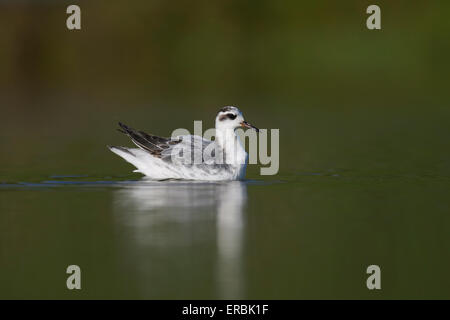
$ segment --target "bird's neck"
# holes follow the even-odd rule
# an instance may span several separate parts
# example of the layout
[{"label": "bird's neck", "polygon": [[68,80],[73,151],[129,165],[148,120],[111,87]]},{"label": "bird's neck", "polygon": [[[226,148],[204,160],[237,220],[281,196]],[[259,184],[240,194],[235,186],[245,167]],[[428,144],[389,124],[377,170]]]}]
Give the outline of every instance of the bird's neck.
[{"label": "bird's neck", "polygon": [[220,145],[224,152],[224,157],[225,163],[233,165],[246,165],[247,155],[239,137],[237,135],[233,129],[216,129],[216,142]]}]

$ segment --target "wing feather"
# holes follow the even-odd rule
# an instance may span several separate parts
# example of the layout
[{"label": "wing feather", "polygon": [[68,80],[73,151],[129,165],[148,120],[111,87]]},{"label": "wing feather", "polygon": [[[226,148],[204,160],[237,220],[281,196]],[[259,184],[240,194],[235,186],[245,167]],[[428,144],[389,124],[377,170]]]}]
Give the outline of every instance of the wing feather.
[{"label": "wing feather", "polygon": [[191,135],[187,135],[176,137],[166,138],[148,134],[142,131],[135,130],[120,122],[119,123],[120,128],[119,131],[129,136],[133,142],[140,148],[155,156],[168,161],[171,160],[173,153],[178,153],[181,149],[185,152],[188,152],[191,158],[191,164],[194,160],[194,154],[200,154],[202,158],[208,146],[212,152],[208,152],[213,158],[215,155],[215,148],[211,148],[213,141],[205,139],[199,136]]},{"label": "wing feather", "polygon": [[136,130],[120,122],[118,123],[121,129],[117,129],[121,132],[129,136],[134,144],[135,144],[140,148],[150,153],[155,156],[160,157],[163,150],[168,149],[172,145],[179,143],[181,140],[169,138],[160,137],[153,135],[145,133],[146,132]]}]

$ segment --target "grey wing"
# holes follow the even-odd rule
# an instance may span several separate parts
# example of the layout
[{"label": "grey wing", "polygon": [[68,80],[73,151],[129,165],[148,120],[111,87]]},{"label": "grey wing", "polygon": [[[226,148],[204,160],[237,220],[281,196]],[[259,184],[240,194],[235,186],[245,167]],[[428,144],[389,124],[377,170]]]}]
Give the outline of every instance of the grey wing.
[{"label": "grey wing", "polygon": [[195,135],[185,135],[174,138],[179,143],[172,144],[161,152],[161,157],[168,160],[174,157],[182,157],[186,159],[190,157],[190,164],[200,164],[194,162],[199,159],[202,163],[202,164],[206,161],[213,162],[218,151],[214,142]]},{"label": "grey wing", "polygon": [[[179,153],[180,151],[187,152],[187,157],[183,154],[180,165],[181,164],[188,167],[194,166],[198,175],[201,171],[206,176],[219,174],[225,170],[230,172],[233,168],[228,164],[224,163],[224,151],[213,141],[204,139],[200,136],[188,135],[176,137],[181,140],[181,142],[162,151],[162,159],[176,163],[180,160]],[[188,162],[184,161],[187,159],[191,160]]]},{"label": "grey wing", "polygon": [[121,132],[127,135],[131,138],[132,142],[136,144],[140,148],[159,158],[163,157],[162,153],[166,150],[171,149],[175,145],[179,144],[183,140],[176,138],[169,138],[159,137],[154,135],[148,134],[142,131],[139,131],[129,127],[123,123],[119,122],[120,129],[117,129]]}]

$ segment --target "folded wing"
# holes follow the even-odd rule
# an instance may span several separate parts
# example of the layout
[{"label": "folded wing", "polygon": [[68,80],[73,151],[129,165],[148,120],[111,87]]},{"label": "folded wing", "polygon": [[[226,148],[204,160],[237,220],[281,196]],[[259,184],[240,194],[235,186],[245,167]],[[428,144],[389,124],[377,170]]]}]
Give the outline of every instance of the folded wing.
[{"label": "folded wing", "polygon": [[148,134],[142,131],[139,131],[129,127],[123,123],[119,122],[120,129],[117,129],[121,132],[129,136],[133,142],[140,148],[144,150],[157,157],[162,157],[162,151],[163,151],[181,142],[181,139],[173,138],[169,138],[159,137],[154,135]]},{"label": "folded wing", "polygon": [[213,158],[215,150],[211,145],[212,141],[204,139],[200,136],[188,135],[166,138],[148,134],[142,131],[135,130],[120,122],[119,123],[120,128],[119,131],[129,136],[133,142],[135,144],[140,148],[148,152],[154,156],[160,158],[167,160],[171,158],[173,151],[177,152],[182,149],[191,154],[192,160],[194,160],[194,154],[204,155],[204,150],[209,146],[212,151]]}]

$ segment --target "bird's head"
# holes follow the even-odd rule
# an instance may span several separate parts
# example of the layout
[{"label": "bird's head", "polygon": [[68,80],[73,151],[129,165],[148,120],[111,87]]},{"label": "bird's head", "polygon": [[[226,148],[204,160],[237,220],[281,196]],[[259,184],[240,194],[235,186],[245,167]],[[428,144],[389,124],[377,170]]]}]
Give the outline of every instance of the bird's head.
[{"label": "bird's head", "polygon": [[223,130],[231,129],[231,131],[240,127],[249,128],[255,129],[259,133],[259,129],[249,123],[245,120],[241,111],[237,107],[231,106],[224,106],[218,113],[216,119],[216,129]]}]

